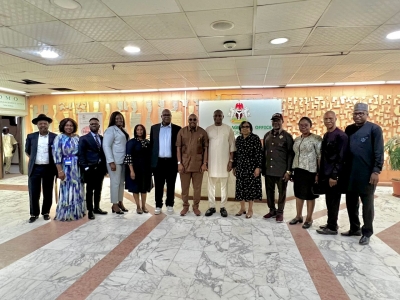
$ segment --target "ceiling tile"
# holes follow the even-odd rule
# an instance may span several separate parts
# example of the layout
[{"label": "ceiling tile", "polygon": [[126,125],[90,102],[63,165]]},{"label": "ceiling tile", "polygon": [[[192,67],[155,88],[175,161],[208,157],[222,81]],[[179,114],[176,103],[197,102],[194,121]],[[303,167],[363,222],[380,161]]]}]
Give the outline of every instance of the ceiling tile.
[{"label": "ceiling tile", "polygon": [[343,27],[348,26],[357,26],[380,25],[390,19],[394,14],[400,10],[400,1],[396,0],[365,1],[363,0],[333,0],[329,8],[318,23],[319,26],[339,26]]},{"label": "ceiling tile", "polygon": [[293,54],[299,54],[302,48],[302,47],[298,46],[300,47],[290,47],[272,48],[268,48],[264,50],[256,50],[254,51],[254,55],[258,56],[273,55]]},{"label": "ceiling tile", "polygon": [[92,43],[83,43],[79,44],[65,45],[57,47],[57,48],[81,58],[85,58],[106,57],[119,56],[117,53],[99,43],[94,42]]},{"label": "ceiling tile", "polygon": [[123,17],[124,21],[128,24],[138,33],[145,39],[157,39],[180,38],[185,38],[196,37],[196,36],[190,26],[184,13],[174,13],[170,14],[166,14],[150,15],[139,16]]},{"label": "ceiling tile", "polygon": [[340,56],[308,56],[306,60],[303,64],[303,66],[324,66],[329,65],[331,66],[336,64],[342,60],[344,58]]},{"label": "ceiling tile", "polygon": [[333,66],[327,71],[330,73],[337,73],[352,72],[361,71],[369,67],[369,64],[339,64],[334,66]]},{"label": "ceiling tile", "polygon": [[238,76],[251,75],[265,75],[267,72],[267,68],[246,68],[242,69],[238,68],[237,71]]},{"label": "ceiling tile", "polygon": [[200,40],[207,52],[230,51],[224,47],[224,42],[231,41],[237,42],[235,47],[234,50],[251,50],[252,46],[252,39],[253,39],[252,35],[237,35],[239,36],[217,37],[206,37],[200,38]]},{"label": "ceiling tile", "polygon": [[204,69],[204,65],[203,67],[202,61],[196,60],[194,61],[182,61],[170,62],[168,65],[174,70],[178,72],[197,71],[203,71]]},{"label": "ceiling tile", "polygon": [[306,0],[257,0],[257,5],[263,5],[278,4],[291,2],[308,1]]},{"label": "ceiling tile", "polygon": [[397,44],[398,46],[399,41],[397,40],[390,40],[386,39],[387,34],[392,33],[390,32],[396,31],[400,29],[400,25],[384,25],[382,26],[381,26],[370,34],[359,43],[364,44],[382,43],[387,44]]},{"label": "ceiling tile", "polygon": [[78,58],[74,59],[60,59],[56,58],[58,59],[51,59],[53,60],[47,59],[41,59],[36,61],[44,65],[49,65],[53,66],[60,65],[81,65],[90,64],[91,62],[87,60]]},{"label": "ceiling tile", "polygon": [[[287,47],[302,46],[308,37],[311,31],[311,28],[304,28],[302,29],[298,29],[282,31],[273,32],[265,33],[257,33],[255,36],[255,50],[274,49],[284,48]],[[286,43],[278,45],[271,44],[270,41],[276,38],[284,38],[282,37],[290,39]]]},{"label": "ceiling tile", "polygon": [[235,60],[231,58],[224,58],[220,59],[212,59],[202,60],[201,63],[204,67],[205,69],[210,70],[221,70],[236,69],[236,67]]},{"label": "ceiling tile", "polygon": [[64,9],[53,4],[49,1],[37,0],[24,0],[34,5],[40,9],[57,18],[58,19],[69,19],[90,18],[107,17],[116,16],[107,6],[101,3],[105,1],[91,0],[78,0],[81,6],[81,8],[73,10],[68,9]]},{"label": "ceiling tile", "polygon": [[228,0],[230,1],[222,0],[204,0],[200,1],[196,0],[179,0],[180,3],[182,7],[185,11],[192,11],[209,10],[226,9],[230,8],[249,7],[253,7],[253,0]]},{"label": "ceiling tile", "polygon": [[250,50],[241,50],[235,51],[236,50],[232,51],[218,52],[213,52],[209,53],[209,56],[212,57],[220,57],[218,58],[227,57],[239,57],[250,56],[252,55],[252,51]]},{"label": "ceiling tile", "polygon": [[291,57],[287,56],[289,57],[271,57],[270,63],[269,64],[269,68],[284,68],[289,67],[293,68],[294,67],[301,66],[306,59],[308,57],[304,56],[295,56]]},{"label": "ceiling tile", "polygon": [[117,0],[119,1],[111,0],[102,0],[109,8],[117,14],[121,16],[142,15],[154,14],[169,13],[180,12],[180,9],[175,0],[145,0],[147,1],[139,0]]},{"label": "ceiling tile", "polygon": [[251,68],[257,68],[268,67],[270,59],[270,57],[258,58],[259,57],[255,57],[251,58],[240,58],[236,59],[236,66],[238,69]]},{"label": "ceiling tile", "polygon": [[380,53],[351,53],[347,55],[340,62],[340,64],[368,64],[373,63],[384,56],[386,54]]},{"label": "ceiling tile", "polygon": [[141,37],[131,28],[124,22],[121,19],[114,17],[110,18],[83,19],[75,20],[68,20],[64,22],[69,25],[78,31],[84,34],[92,39],[96,41],[121,41],[141,39]]},{"label": "ceiling tile", "polygon": [[89,57],[85,58],[89,61],[93,63],[108,63],[112,64],[119,63],[129,62],[132,60],[128,57],[116,56],[107,57],[103,56],[99,57],[92,57],[94,58]]},{"label": "ceiling tile", "polygon": [[232,75],[230,76],[212,76],[212,78],[215,82],[219,82],[234,81],[238,81],[238,76],[236,75]]},{"label": "ceiling tile", "polygon": [[[149,43],[147,41],[143,40],[135,40],[133,41],[122,41],[104,42],[100,43],[103,45],[117,53],[124,56],[128,56],[133,58],[139,56],[146,55],[161,54],[161,52],[159,51]],[[138,53],[129,53],[124,50],[125,46],[132,46],[139,47],[141,51]]]},{"label": "ceiling tile", "polygon": [[57,45],[77,43],[82,43],[91,41],[91,39],[84,35],[73,29],[67,25],[59,21],[51,21],[53,22],[39,23],[26,25],[22,25],[12,26],[10,28],[18,32],[50,45]]},{"label": "ceiling tile", "polygon": [[315,29],[310,37],[307,41],[306,46],[334,45],[341,44],[356,44],[367,36],[377,28],[376,26],[370,26],[366,27],[338,27],[334,28],[330,27],[329,28],[319,27]]},{"label": "ceiling tile", "polygon": [[260,6],[257,8],[256,25],[256,33],[278,31],[283,30],[313,27],[317,22],[329,4],[330,0],[311,0],[309,1],[303,1],[279,4]]},{"label": "ceiling tile", "polygon": [[168,59],[173,60],[191,59],[198,59],[203,58],[207,58],[210,56],[205,52],[200,52],[202,53],[197,53],[179,54],[167,54]]},{"label": "ceiling tile", "polygon": [[[42,60],[46,61],[50,61],[57,62],[62,60],[63,59],[73,59],[77,58],[77,57],[71,54],[61,50],[60,49],[56,47],[46,46],[42,46],[40,47],[23,47],[15,48],[18,50],[24,53],[25,53],[36,56]],[[56,52],[59,56],[58,58],[50,59],[43,59],[40,53],[40,52],[45,50],[52,51]]]},{"label": "ceiling tile", "polygon": [[395,63],[400,62],[400,51],[395,51],[392,53],[386,54],[382,57],[375,61],[375,63]]},{"label": "ceiling tile", "polygon": [[41,10],[30,4],[24,1],[18,0],[1,0],[0,3],[1,12],[0,15],[0,24],[7,26],[17,25],[24,24],[30,24],[34,23],[51,21],[56,19]]},{"label": "ceiling tile", "polygon": [[0,44],[1,44],[6,47],[20,47],[37,46],[41,44],[40,42],[27,36],[10,29],[10,28],[5,27],[1,27],[0,30]]},{"label": "ceiling tile", "polygon": [[354,45],[344,45],[340,44],[338,45],[334,45],[314,46],[306,46],[301,49],[301,54],[312,53],[316,54],[318,53],[322,53],[329,54],[327,53],[335,54],[346,53],[351,50]]},{"label": "ceiling tile", "polygon": [[185,39],[174,39],[152,40],[148,41],[154,46],[161,52],[165,54],[169,54],[174,55],[178,54],[197,53],[202,52],[204,48],[200,42],[197,38],[189,38]]},{"label": "ceiling tile", "polygon": [[227,69],[225,70],[208,70],[208,72],[212,77],[217,76],[236,76],[237,74],[236,70],[234,69]]},{"label": "ceiling tile", "polygon": [[37,61],[41,59],[42,58],[37,57],[37,56],[26,53],[23,52],[13,48],[0,48],[0,52],[1,51],[8,54],[31,61]]},{"label": "ceiling tile", "polygon": [[[238,8],[234,9],[227,9],[207,11],[189,12],[186,14],[190,22],[196,33],[199,37],[214,36],[222,36],[241,35],[252,34],[253,28],[253,8]],[[210,27],[212,23],[220,20],[225,20],[230,21],[234,23],[234,27],[230,30],[222,31],[215,30]]]}]

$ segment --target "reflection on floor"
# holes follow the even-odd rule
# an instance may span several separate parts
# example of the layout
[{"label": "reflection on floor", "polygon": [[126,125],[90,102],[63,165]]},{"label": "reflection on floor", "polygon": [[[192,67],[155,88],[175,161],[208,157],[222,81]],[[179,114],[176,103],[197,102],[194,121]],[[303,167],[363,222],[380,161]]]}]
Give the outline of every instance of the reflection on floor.
[{"label": "reflection on floor", "polygon": [[[240,205],[235,202],[228,202],[227,207],[229,218],[222,218],[217,207],[217,213],[210,217],[204,217],[208,204],[205,200],[201,202],[202,216],[198,217],[191,213],[184,217],[178,215],[182,206],[181,199],[176,199],[175,214],[169,216],[146,214],[139,215],[135,213],[136,206],[129,199],[125,199],[125,205],[130,211],[120,217],[110,212],[108,179],[105,183],[101,207],[109,212],[107,216],[97,215],[94,221],[83,220],[75,222],[44,221],[42,217],[32,224],[28,224],[29,210],[26,175],[0,180],[0,186],[7,186],[8,190],[0,189],[0,299],[165,299],[169,300],[188,299],[400,299],[400,255],[376,235],[372,236],[370,246],[359,246],[358,237],[326,236],[318,235],[314,230],[326,222],[324,197],[317,200],[313,227],[308,230],[301,229],[301,225],[292,226],[261,218],[267,211],[267,204],[255,203],[255,213],[252,219],[234,216]],[[390,195],[392,188],[378,187],[376,200],[375,233],[390,234],[391,226],[400,222],[400,201]],[[348,220],[343,198],[339,219],[340,231],[348,230]],[[295,215],[295,201],[288,201],[285,210],[285,222]],[[154,194],[150,193],[148,203],[154,206]]]}]

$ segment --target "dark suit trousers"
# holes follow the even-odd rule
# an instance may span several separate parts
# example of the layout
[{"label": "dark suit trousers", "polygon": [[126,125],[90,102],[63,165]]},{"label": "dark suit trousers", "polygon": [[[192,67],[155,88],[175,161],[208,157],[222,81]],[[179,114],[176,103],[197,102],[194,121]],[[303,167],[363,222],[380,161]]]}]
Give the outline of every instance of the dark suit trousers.
[{"label": "dark suit trousers", "polygon": [[154,178],[155,192],[155,197],[156,207],[162,208],[163,202],[162,198],[163,198],[165,182],[167,185],[167,197],[165,202],[166,206],[174,207],[175,187],[177,172],[177,165],[176,161],[170,158],[159,158],[157,166],[153,171]]},{"label": "dark suit trousers", "polygon": [[325,198],[326,202],[328,220],[327,218],[327,226],[330,230],[337,231],[337,222],[340,205],[341,195],[339,188],[336,186],[332,187],[332,188],[328,186],[326,190]]},{"label": "dark suit trousers", "polygon": [[95,166],[91,166],[88,170],[84,172],[84,179],[86,183],[86,202],[88,211],[93,211],[93,209],[100,209],[99,204],[101,199],[101,195],[104,177],[104,171],[97,168],[95,170]]},{"label": "dark suit trousers", "polygon": [[39,202],[41,189],[43,192],[42,215],[49,213],[52,205],[53,189],[55,176],[54,173],[54,165],[34,165],[33,169],[29,177],[28,182],[29,193],[30,199],[30,215],[35,216],[40,216],[40,211]]},{"label": "dark suit trousers", "polygon": [[360,230],[359,209],[359,197],[363,205],[363,220],[364,224],[362,227],[362,234],[365,236],[370,237],[373,233],[374,206],[374,193],[375,189],[371,189],[373,190],[368,193],[348,192],[346,194],[346,202],[350,224],[350,231],[354,232]]},{"label": "dark suit trousers", "polygon": [[[266,193],[268,206],[270,210],[270,212],[276,212],[279,214],[283,214],[286,198],[287,182],[284,181],[282,177],[272,176],[265,175],[265,179]],[[278,188],[278,209],[276,209],[275,204],[275,184]]]}]

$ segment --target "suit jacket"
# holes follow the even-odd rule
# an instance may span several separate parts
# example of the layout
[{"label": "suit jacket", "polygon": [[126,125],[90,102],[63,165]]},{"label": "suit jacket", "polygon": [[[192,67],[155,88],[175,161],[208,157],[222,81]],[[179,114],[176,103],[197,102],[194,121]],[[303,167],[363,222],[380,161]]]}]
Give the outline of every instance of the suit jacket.
[{"label": "suit jacket", "polygon": [[[161,123],[157,124],[156,124],[151,127],[150,136],[150,146],[152,150],[151,162],[151,166],[152,168],[156,168],[158,163],[159,151],[159,136],[161,125]],[[176,168],[177,166],[177,151],[176,142],[178,133],[181,128],[180,126],[171,123],[171,150],[172,158],[176,164]]]},{"label": "suit jacket", "polygon": [[[39,135],[39,132],[35,132],[27,135],[25,146],[25,153],[29,156],[28,171],[28,176],[30,176],[33,170],[35,164],[37,152]],[[52,153],[52,148],[54,140],[57,136],[55,133],[49,132],[48,142],[49,164],[53,166],[54,166],[54,173],[55,177],[58,174],[56,166],[54,162],[53,156]]]},{"label": "suit jacket", "polygon": [[106,160],[107,163],[123,164],[126,152],[126,147],[127,139],[123,131],[116,126],[108,127],[104,133],[104,136],[102,145]]},{"label": "suit jacket", "polygon": [[[84,174],[86,170],[84,169],[88,168],[92,170],[96,169],[96,171],[106,174],[107,171],[106,166],[106,158],[102,147],[99,148],[91,132],[79,138],[78,151],[79,164],[81,168],[82,174]],[[99,135],[100,140],[103,145],[103,136]]]}]

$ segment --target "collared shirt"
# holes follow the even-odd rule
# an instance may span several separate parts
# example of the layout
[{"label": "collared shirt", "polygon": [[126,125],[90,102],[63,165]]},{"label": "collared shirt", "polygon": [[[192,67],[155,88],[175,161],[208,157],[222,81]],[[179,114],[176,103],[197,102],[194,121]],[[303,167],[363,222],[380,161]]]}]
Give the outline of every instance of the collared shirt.
[{"label": "collared shirt", "polygon": [[6,134],[6,135],[2,133],[2,141],[4,152],[4,156],[7,157],[12,157],[13,155],[12,151],[13,149],[13,145],[15,145],[19,143],[17,142],[12,134]]},{"label": "collared shirt", "polygon": [[325,133],[322,143],[321,150],[321,156],[320,175],[324,177],[331,178],[336,180],[339,175],[342,171],[346,153],[348,145],[348,137],[343,131],[338,128],[337,127],[334,131]]},{"label": "collared shirt", "polygon": [[169,125],[163,126],[161,122],[161,124],[159,136],[159,157],[164,158],[170,158],[172,157],[171,146],[171,141],[172,129],[171,122]]},{"label": "collared shirt", "polygon": [[286,171],[291,171],[294,156],[293,147],[294,142],[291,134],[286,131],[281,129],[277,134],[272,130],[266,133],[264,137],[264,144],[263,148],[264,152],[264,161],[265,175],[270,176],[282,177]]},{"label": "collared shirt", "polygon": [[177,138],[176,146],[181,148],[182,160],[181,162],[184,167],[186,172],[199,172],[201,167],[203,163],[204,149],[208,147],[208,137],[207,133],[204,129],[200,127],[190,130],[189,126],[186,126],[179,131]]},{"label": "collared shirt", "polygon": [[320,157],[320,153],[322,138],[318,135],[311,133],[309,136],[305,137],[300,136],[295,139],[293,148],[295,155],[293,162],[293,169],[299,168],[308,171],[312,173],[318,173],[318,166],[317,162]]},{"label": "collared shirt", "polygon": [[49,134],[45,135],[41,135],[39,134],[38,140],[38,144],[36,157],[35,164],[49,164]]},{"label": "collared shirt", "polygon": [[100,144],[101,147],[102,145],[101,140],[99,135],[92,132],[90,132],[93,137],[95,140],[96,141]]}]

